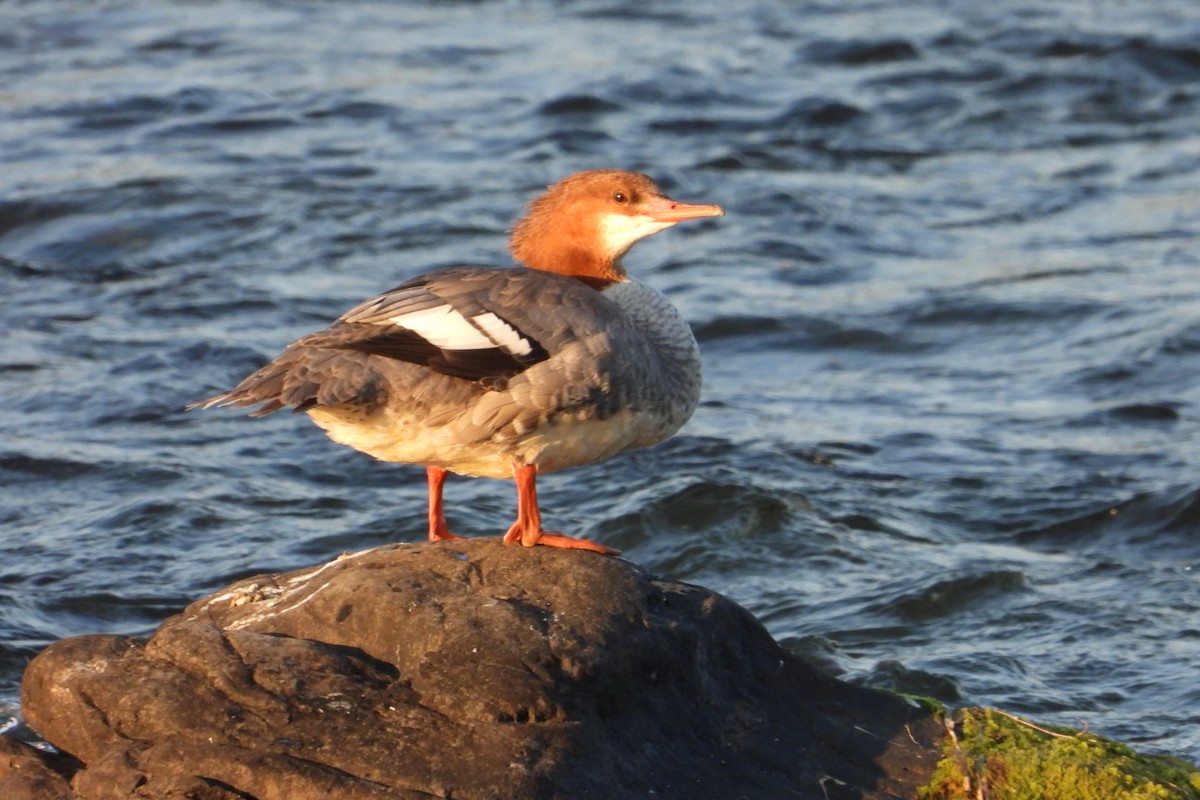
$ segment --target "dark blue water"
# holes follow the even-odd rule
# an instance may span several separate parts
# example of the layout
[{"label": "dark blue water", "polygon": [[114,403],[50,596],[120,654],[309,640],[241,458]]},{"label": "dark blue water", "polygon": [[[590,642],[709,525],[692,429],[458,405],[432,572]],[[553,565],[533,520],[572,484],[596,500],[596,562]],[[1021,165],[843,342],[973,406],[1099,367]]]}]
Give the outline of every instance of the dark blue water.
[{"label": "dark blue water", "polygon": [[[1200,17],[1193,2],[671,2],[229,3],[33,2],[0,4],[0,719],[15,720],[18,679],[29,657],[56,638],[94,632],[144,633],[192,599],[249,573],[305,566],[353,549],[421,536],[425,485],[420,469],[382,464],[331,443],[303,417],[182,412],[186,403],[225,388],[297,336],[320,327],[354,303],[432,265],[505,262],[505,229],[540,187],[580,168],[617,167],[648,171],[679,199],[724,204],[727,218],[675,228],[635,248],[626,266],[672,296],[696,329],[706,358],[706,398],[690,425],[666,445],[544,480],[543,509],[554,526],[616,546],[654,571],[718,589],[750,608],[790,647],[850,680],[933,695],[953,704],[987,704],[1131,741],[1145,749],[1200,759],[1200,393]],[[447,490],[452,528],[496,536],[512,521],[513,489],[503,482],[456,480]]]}]

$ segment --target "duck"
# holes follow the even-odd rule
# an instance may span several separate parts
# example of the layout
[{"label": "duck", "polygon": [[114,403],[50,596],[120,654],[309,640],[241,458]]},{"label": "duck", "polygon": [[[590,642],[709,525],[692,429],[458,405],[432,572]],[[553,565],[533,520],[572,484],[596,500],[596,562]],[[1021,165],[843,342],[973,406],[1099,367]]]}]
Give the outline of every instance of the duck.
[{"label": "duck", "polygon": [[600,543],[543,528],[536,487],[537,475],[602,461],[627,450],[652,446],[675,434],[690,418],[699,402],[702,381],[700,351],[689,325],[663,293],[628,276],[622,260],[636,242],[684,221],[725,215],[719,205],[678,202],[667,197],[648,175],[622,170],[589,170],[561,179],[532,201],[510,232],[513,267],[450,266],[425,272],[348,310],[326,329],[298,339],[232,389],[189,405],[189,409],[222,407],[249,408],[253,418],[284,409],[305,414],[332,439],[382,461],[421,465],[426,469],[428,541],[439,542],[462,538],[450,532],[444,515],[444,487],[448,474],[514,480],[517,497],[517,517],[501,538],[506,545],[561,547],[615,556],[619,551]]}]

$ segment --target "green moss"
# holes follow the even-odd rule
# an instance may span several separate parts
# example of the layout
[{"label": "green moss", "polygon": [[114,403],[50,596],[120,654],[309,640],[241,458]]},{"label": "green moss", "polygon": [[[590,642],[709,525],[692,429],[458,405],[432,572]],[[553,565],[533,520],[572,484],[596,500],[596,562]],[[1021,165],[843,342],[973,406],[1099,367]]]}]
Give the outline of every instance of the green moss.
[{"label": "green moss", "polygon": [[943,703],[936,699],[931,697],[900,692],[893,692],[894,694],[919,705],[931,714],[938,716],[945,716],[946,711]]},{"label": "green moss", "polygon": [[921,800],[970,800],[985,798],[992,800],[1200,800],[1200,770],[1179,760],[1141,755],[1126,746],[1088,733],[1031,724],[995,710],[974,708],[958,711],[953,737],[948,735],[944,747],[946,755],[937,767],[932,783],[919,793]]}]

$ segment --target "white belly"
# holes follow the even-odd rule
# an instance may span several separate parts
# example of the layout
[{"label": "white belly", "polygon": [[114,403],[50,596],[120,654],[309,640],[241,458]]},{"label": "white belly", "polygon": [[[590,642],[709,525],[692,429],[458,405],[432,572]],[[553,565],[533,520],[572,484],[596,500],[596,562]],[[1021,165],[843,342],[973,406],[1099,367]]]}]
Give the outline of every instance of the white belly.
[{"label": "white belly", "polygon": [[491,438],[469,441],[462,438],[460,429],[452,425],[430,426],[420,421],[378,411],[368,416],[350,416],[318,406],[307,413],[333,440],[366,453],[382,461],[438,466],[461,475],[497,478],[510,478],[515,465],[536,465],[540,472],[549,472],[607,459],[627,449],[649,446],[662,440],[675,431],[662,423],[625,409],[604,420],[568,420],[540,425],[533,431],[512,439]]}]

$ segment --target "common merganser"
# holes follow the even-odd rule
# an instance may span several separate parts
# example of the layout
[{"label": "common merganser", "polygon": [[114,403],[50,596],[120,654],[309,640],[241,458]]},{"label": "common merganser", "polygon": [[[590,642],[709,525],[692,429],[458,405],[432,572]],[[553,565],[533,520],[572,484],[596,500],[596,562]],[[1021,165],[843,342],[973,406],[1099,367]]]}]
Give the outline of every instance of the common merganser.
[{"label": "common merganser", "polygon": [[619,552],[598,543],[543,530],[536,492],[536,474],[605,460],[624,450],[652,445],[674,434],[693,415],[702,382],[698,348],[690,328],[663,294],[628,278],[620,260],[635,242],[684,220],[724,215],[721,206],[679,203],[664,196],[650,177],[625,171],[596,170],[575,174],[547,188],[513,229],[509,246],[520,268],[445,268],[425,273],[348,311],[327,329],[299,339],[233,389],[188,407],[259,406],[250,416],[261,416],[286,407],[307,413],[332,439],[385,461],[425,465],[428,479],[428,538],[432,541],[462,538],[450,533],[443,514],[443,487],[448,471],[464,475],[516,479],[518,517],[502,538],[505,543],[583,549],[611,555]]}]

